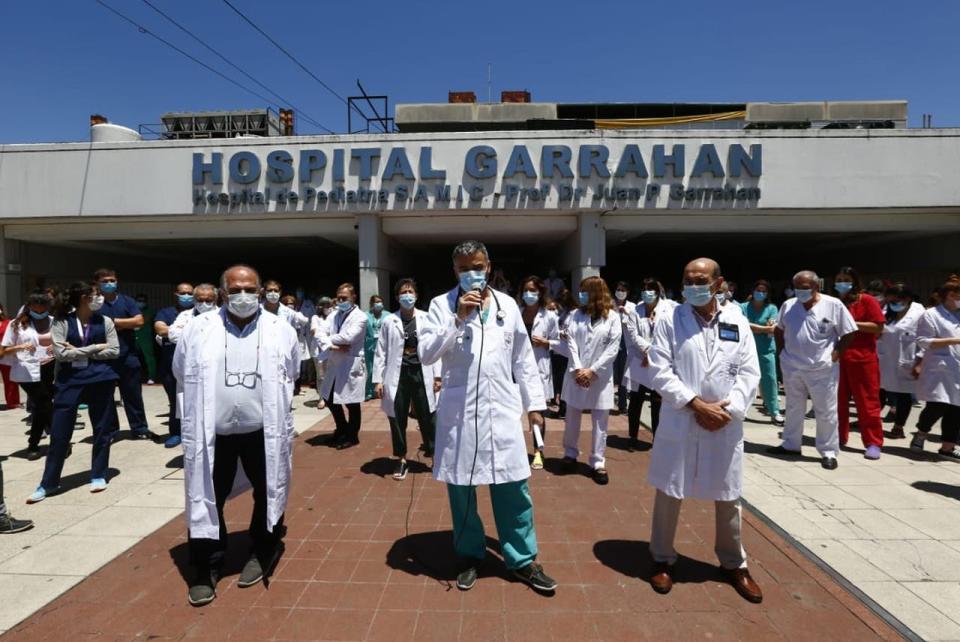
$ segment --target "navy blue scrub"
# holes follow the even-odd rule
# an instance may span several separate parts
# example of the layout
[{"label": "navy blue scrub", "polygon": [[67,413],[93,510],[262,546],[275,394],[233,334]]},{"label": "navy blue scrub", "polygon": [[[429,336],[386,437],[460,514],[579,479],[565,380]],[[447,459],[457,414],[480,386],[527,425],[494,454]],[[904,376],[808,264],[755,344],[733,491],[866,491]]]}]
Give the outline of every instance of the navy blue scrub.
[{"label": "navy blue scrub", "polygon": [[[172,365],[176,344],[169,341],[167,337],[163,337],[160,345],[157,368],[158,376],[168,398],[169,410],[169,436],[179,436],[181,432],[180,419],[176,417],[176,397],[177,383],[173,374]],[[163,322],[169,327],[173,325],[176,319],[182,311],[178,307],[171,306],[160,310],[154,318],[154,322]]]},{"label": "navy blue scrub", "polygon": [[[145,434],[149,432],[142,395],[141,372],[141,364],[134,329],[118,330],[119,357],[111,363],[117,375],[120,393],[128,423],[133,433]],[[112,302],[106,299],[100,311],[103,315],[115,319],[125,319],[134,317],[142,313],[133,298],[119,293]]]},{"label": "navy blue scrub", "polygon": [[[93,446],[91,468],[91,479],[105,479],[108,467],[110,447],[113,435],[119,428],[118,418],[114,401],[114,391],[117,375],[110,361],[99,361],[88,359],[86,368],[78,368],[71,362],[63,361],[58,363],[49,448],[41,485],[48,492],[60,486],[62,470],[75,426],[78,404],[87,403],[93,425]],[[74,346],[83,346],[107,342],[103,315],[95,313],[90,317],[89,334],[86,342],[80,332],[76,315],[71,313],[67,318],[68,331],[67,342]]]}]

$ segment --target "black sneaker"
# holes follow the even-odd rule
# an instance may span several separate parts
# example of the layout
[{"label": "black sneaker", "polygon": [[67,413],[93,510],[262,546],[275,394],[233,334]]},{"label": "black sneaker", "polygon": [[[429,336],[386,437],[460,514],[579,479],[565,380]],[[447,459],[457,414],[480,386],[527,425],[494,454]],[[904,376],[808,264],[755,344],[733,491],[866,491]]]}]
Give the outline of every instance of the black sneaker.
[{"label": "black sneaker", "polygon": [[34,528],[34,523],[30,520],[20,520],[13,518],[10,514],[0,515],[0,534],[10,534],[22,532]]},{"label": "black sneaker", "polygon": [[257,555],[253,554],[244,566],[237,582],[238,588],[246,588],[254,585],[260,582],[264,576],[264,570]]},{"label": "black sneaker", "polygon": [[396,481],[402,481],[407,476],[408,470],[408,465],[406,461],[402,460],[397,464],[393,477]]},{"label": "black sneaker", "polygon": [[336,450],[345,450],[356,446],[360,443],[358,439],[346,439],[339,442],[336,446]]},{"label": "black sneaker", "polygon": [[609,483],[609,478],[608,474],[605,469],[595,469],[593,476],[595,482],[599,485],[605,485]]},{"label": "black sneaker", "polygon": [[208,604],[214,600],[216,596],[215,587],[219,578],[219,572],[215,570],[205,569],[197,569],[196,578],[189,588],[188,595],[188,602],[193,606],[202,606]]},{"label": "black sneaker", "polygon": [[537,563],[531,563],[525,567],[512,572],[513,576],[527,584],[536,590],[546,592],[552,592],[556,590],[558,583],[544,573],[541,565]]},{"label": "black sneaker", "polygon": [[782,445],[775,446],[769,447],[765,451],[769,454],[783,456],[801,456],[801,451],[795,451],[784,448]]},{"label": "black sneaker", "polygon": [[833,457],[823,457],[821,460],[821,465],[824,469],[831,470],[835,470],[838,466],[838,462],[837,458]]},{"label": "black sneaker", "polygon": [[478,577],[477,571],[475,566],[471,566],[458,574],[456,584],[458,589],[462,591],[470,590],[476,584]]},{"label": "black sneaker", "polygon": [[149,431],[132,431],[130,435],[130,440],[151,440],[153,436]]},{"label": "black sneaker", "polygon": [[941,450],[943,449],[937,451],[938,456],[943,459],[955,461],[960,461],[960,448],[954,447],[949,450]]},{"label": "black sneaker", "polygon": [[42,453],[38,447],[28,448],[25,458],[29,461],[34,461],[38,460],[42,458]]}]

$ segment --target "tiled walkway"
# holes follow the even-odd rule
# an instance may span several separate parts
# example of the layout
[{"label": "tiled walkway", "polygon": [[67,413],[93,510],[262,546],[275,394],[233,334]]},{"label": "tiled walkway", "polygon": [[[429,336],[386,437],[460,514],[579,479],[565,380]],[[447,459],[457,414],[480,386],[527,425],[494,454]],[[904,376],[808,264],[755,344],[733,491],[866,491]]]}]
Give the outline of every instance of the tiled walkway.
[{"label": "tiled walkway", "polygon": [[[367,403],[362,446],[340,453],[316,444],[318,432],[306,432],[296,444],[294,482],[287,514],[287,551],[269,585],[238,590],[235,579],[244,560],[245,535],[233,536],[226,578],[220,581],[217,601],[199,610],[186,604],[184,523],[180,516],[7,633],[10,640],[270,639],[389,640],[471,639],[484,640],[803,639],[897,639],[896,633],[747,511],[744,538],[753,574],[766,592],[763,605],[750,605],[719,579],[712,550],[713,506],[695,501],[685,504],[678,536],[678,584],[669,596],[656,595],[645,581],[652,492],[644,480],[649,453],[623,451],[623,418],[613,418],[608,456],[611,484],[601,488],[584,476],[555,475],[556,460],[548,460],[548,470],[535,473],[532,484],[543,564],[563,584],[553,597],[543,597],[507,579],[495,554],[475,589],[463,594],[448,584],[455,574],[445,488],[420,467],[402,483],[393,482],[385,417]],[[249,493],[228,503],[230,529],[242,530],[249,517]],[[480,494],[484,522],[493,525],[486,491]],[[560,423],[551,421],[549,439],[556,440]],[[321,431],[330,430],[329,419],[318,425]]]}]

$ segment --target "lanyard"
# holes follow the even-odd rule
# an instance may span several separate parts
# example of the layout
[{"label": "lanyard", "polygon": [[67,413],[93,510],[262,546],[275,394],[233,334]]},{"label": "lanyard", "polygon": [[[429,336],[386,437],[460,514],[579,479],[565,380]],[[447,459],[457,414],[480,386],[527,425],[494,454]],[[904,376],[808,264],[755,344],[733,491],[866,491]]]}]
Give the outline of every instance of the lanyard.
[{"label": "lanyard", "polygon": [[83,325],[79,319],[79,317],[76,318],[78,329],[78,331],[81,338],[81,346],[85,346],[88,345],[91,329],[92,324],[88,323],[85,330]]},{"label": "lanyard", "polygon": [[335,319],[336,327],[336,332],[339,333],[348,316],[352,313],[353,309],[352,307],[351,310],[347,312],[343,312],[337,313],[343,315],[340,319]]}]

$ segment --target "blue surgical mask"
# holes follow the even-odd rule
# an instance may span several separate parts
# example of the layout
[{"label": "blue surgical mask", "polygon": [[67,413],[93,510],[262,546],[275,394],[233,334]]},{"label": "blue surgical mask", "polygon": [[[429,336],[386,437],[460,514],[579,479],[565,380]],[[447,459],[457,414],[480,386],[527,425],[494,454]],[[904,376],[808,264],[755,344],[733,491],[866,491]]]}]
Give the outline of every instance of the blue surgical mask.
[{"label": "blue surgical mask", "polygon": [[345,312],[350,311],[353,307],[353,302],[348,300],[349,301],[338,302],[337,305],[338,310]]},{"label": "blue surgical mask", "polygon": [[834,286],[835,289],[839,294],[844,295],[848,294],[853,288],[853,282],[837,282]]},{"label": "blue surgical mask", "polygon": [[194,304],[194,298],[192,294],[178,294],[177,297],[180,307],[187,308]]},{"label": "blue surgical mask", "polygon": [[795,289],[794,293],[797,299],[801,303],[806,303],[813,299],[813,289]]},{"label": "blue surgical mask", "polygon": [[762,302],[767,299],[767,291],[753,291],[753,299],[757,301]]},{"label": "blue surgical mask", "polygon": [[658,297],[658,293],[655,291],[650,291],[644,290],[641,295],[643,303],[648,305],[652,305],[656,301]]},{"label": "blue surgical mask", "polygon": [[907,306],[903,303],[891,302],[887,304],[889,309],[895,313],[899,313],[905,310]]},{"label": "blue surgical mask", "polygon": [[539,293],[531,291],[524,291],[522,295],[523,301],[528,306],[536,305],[539,301]]},{"label": "blue surgical mask", "polygon": [[99,288],[102,293],[107,294],[113,293],[117,291],[118,284],[115,282],[102,282],[99,284]]},{"label": "blue surgical mask", "polygon": [[138,301],[137,304],[138,308],[142,310],[146,308],[147,307],[147,303],[142,301]]},{"label": "blue surgical mask", "polygon": [[300,289],[295,290],[295,295],[298,300],[302,300],[304,297],[304,290]]},{"label": "blue surgical mask", "polygon": [[408,310],[413,308],[416,302],[417,298],[414,294],[404,293],[398,297],[400,305],[404,309]]},{"label": "blue surgical mask", "polygon": [[726,301],[726,296],[724,293],[718,292],[715,296],[716,299],[719,305],[723,305]]},{"label": "blue surgical mask", "polygon": [[38,321],[46,319],[49,315],[49,311],[45,311],[40,313],[30,310],[29,314],[31,318]]},{"label": "blue surgical mask", "polygon": [[584,306],[588,305],[589,299],[589,292],[579,291],[578,296],[579,305]]},{"label": "blue surgical mask", "polygon": [[459,273],[459,278],[460,288],[465,292],[473,290],[484,290],[487,284],[486,275],[486,271],[467,271]]},{"label": "blue surgical mask", "polygon": [[378,302],[373,304],[372,309],[373,311],[378,312],[382,311],[383,309],[383,304],[382,302]]},{"label": "blue surgical mask", "polygon": [[711,285],[684,285],[683,290],[684,299],[693,306],[700,307],[707,305],[713,295],[711,292]]}]

